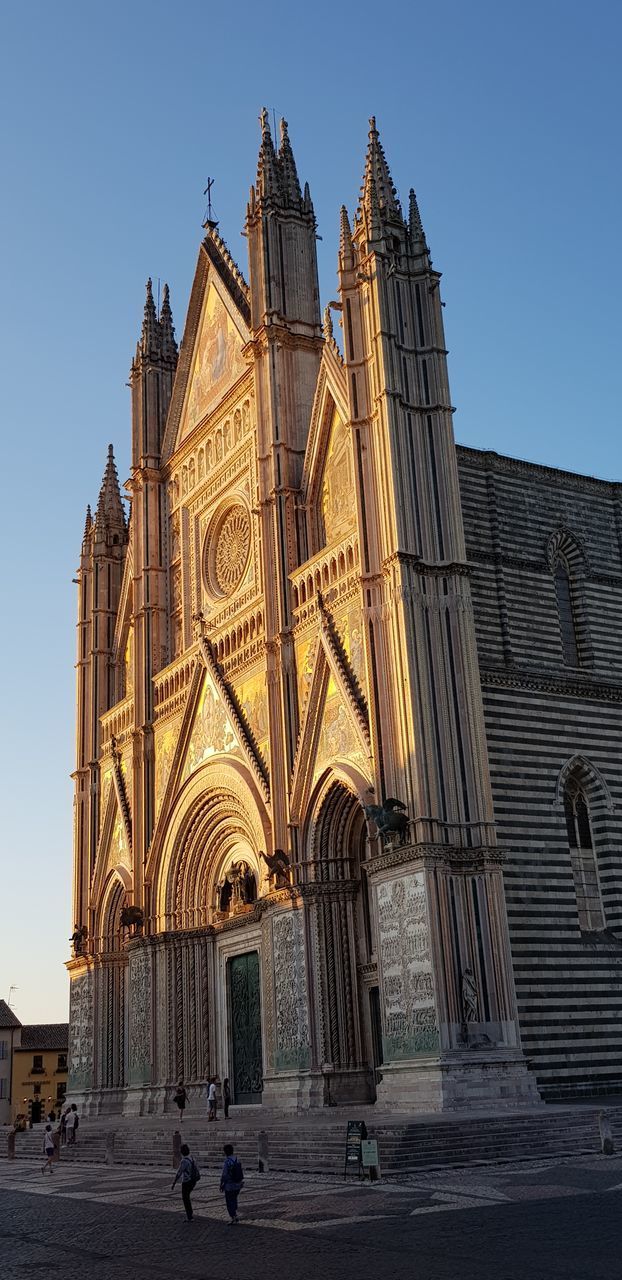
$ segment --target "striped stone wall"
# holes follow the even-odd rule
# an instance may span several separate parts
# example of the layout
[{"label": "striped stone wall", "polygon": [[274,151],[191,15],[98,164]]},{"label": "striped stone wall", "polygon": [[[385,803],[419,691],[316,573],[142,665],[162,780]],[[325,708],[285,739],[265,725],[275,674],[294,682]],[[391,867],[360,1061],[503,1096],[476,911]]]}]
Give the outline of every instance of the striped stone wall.
[{"label": "striped stone wall", "polygon": [[[546,1097],[622,1088],[622,487],[459,447],[460,478],[498,835],[507,856],[505,875],[510,930],[524,1048]],[[605,929],[588,931],[579,927],[577,891],[563,801],[565,773],[577,777],[588,803]],[[580,666],[566,666],[552,569],[559,551],[569,569]]]}]

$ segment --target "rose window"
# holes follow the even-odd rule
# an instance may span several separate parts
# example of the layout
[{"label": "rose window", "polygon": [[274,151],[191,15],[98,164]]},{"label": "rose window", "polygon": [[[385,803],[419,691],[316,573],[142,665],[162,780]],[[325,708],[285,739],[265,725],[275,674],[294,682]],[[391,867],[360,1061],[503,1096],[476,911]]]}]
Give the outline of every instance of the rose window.
[{"label": "rose window", "polygon": [[242,580],[247,566],[250,552],[251,534],[249,517],[246,507],[239,502],[225,511],[208,532],[204,555],[204,565],[206,584],[213,595],[228,596],[236,589]]}]

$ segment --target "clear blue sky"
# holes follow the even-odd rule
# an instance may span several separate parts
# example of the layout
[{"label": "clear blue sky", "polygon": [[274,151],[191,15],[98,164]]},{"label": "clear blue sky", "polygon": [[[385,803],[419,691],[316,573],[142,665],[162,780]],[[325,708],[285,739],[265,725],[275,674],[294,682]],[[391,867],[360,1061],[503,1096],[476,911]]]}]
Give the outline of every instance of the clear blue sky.
[{"label": "clear blue sky", "polygon": [[4,565],[2,647],[4,729],[1,738],[0,997],[16,983],[15,1010],[25,1021],[65,1019],[67,981],[62,964],[69,951],[74,703],[74,576],[87,501],[96,502],[108,441],[114,441],[121,479],[127,476],[129,435],[128,368],[140,326],[146,277],[169,281],[177,330],[181,331],[200,238],[206,176],[215,176],[214,201],[222,233],[243,268],[246,248],[240,234],[259,144],[258,113],[263,104],[287,117],[301,177],[309,180],[319,223],[323,301],[334,295],[339,205],[354,207],[360,185],[369,115],[375,112],[396,185],[404,197],[414,184],[436,267],[442,271],[456,432],[459,441],[611,478],[622,477],[620,437],[620,59],[622,12],[619,3],[525,0],[522,4],[399,0],[392,4],[203,4],[187,0],[110,0],[105,4],[27,1],[3,7],[0,158],[3,198],[0,206],[3,483],[0,513]]}]

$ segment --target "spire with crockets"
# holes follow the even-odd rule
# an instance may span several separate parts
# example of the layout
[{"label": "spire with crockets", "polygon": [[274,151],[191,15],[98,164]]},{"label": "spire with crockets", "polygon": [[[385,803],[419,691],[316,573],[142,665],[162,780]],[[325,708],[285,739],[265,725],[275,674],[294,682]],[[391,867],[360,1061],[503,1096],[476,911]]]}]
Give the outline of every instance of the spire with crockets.
[{"label": "spire with crockets", "polygon": [[113,445],[109,444],[107,460],[99,495],[95,521],[97,540],[111,534],[125,535],[126,529],[126,517],[121,496],[116,465],[114,457]]}]

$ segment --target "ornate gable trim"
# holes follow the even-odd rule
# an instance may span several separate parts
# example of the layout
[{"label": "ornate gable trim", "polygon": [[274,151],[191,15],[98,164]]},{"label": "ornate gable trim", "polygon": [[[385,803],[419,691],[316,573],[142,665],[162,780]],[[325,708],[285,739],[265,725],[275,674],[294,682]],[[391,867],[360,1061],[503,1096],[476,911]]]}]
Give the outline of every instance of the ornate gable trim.
[{"label": "ornate gable trim", "polygon": [[108,855],[117,813],[120,813],[131,854],[131,835],[128,831],[127,820],[119,800],[115,767],[113,762],[113,783],[110,787],[106,802],[95,859],[95,869],[90,892],[90,909],[98,910],[101,902],[104,886],[113,870],[127,884],[131,879],[130,871],[120,864],[112,868],[108,866]]},{"label": "ornate gable trim", "polygon": [[313,785],[313,774],[322,723],[330,672],[326,650],[320,638],[316,646],[314,669],[303,713],[291,783],[290,817],[293,824],[298,824],[304,814]]},{"label": "ornate gable trim", "polygon": [[363,748],[367,754],[371,756],[371,744],[368,709],[366,701],[344,652],[331,616],[326,607],[320,593],[318,599],[322,641],[328,662],[337,684],[351,711]]},{"label": "ornate gable trim", "polygon": [[235,698],[221,674],[210,644],[202,635],[199,640],[199,650],[205,666],[216,687],[230,719],[240,747],[255,779],[265,803],[270,804],[270,792],[268,772]]},{"label": "ornate gable trim", "polygon": [[[225,293],[232,302],[240,320],[241,342],[250,341],[248,301],[244,299],[245,282],[227,251],[225,256],[222,250],[227,248],[219,237],[208,235],[200,248],[179,356],[162,448],[162,464],[166,463],[176,450],[178,434],[182,418],[189,382],[193,367],[205,296],[212,277],[221,296]],[[234,275],[234,267],[239,279]]]},{"label": "ornate gable trim", "polygon": [[157,817],[151,843],[148,854],[145,877],[148,881],[151,877],[166,833],[169,815],[178,789],[194,723],[205,672],[203,662],[197,661],[192,672],[189,686],[187,690],[183,712],[172,763]]},{"label": "ornate gable trim", "polygon": [[349,411],[346,376],[344,370],[330,346],[326,345],[323,351],[311,416],[309,433],[304,463],[302,484],[303,500],[307,504],[313,501],[313,497],[322,479],[329,439],[333,409],[336,408],[345,423],[349,422]]}]

